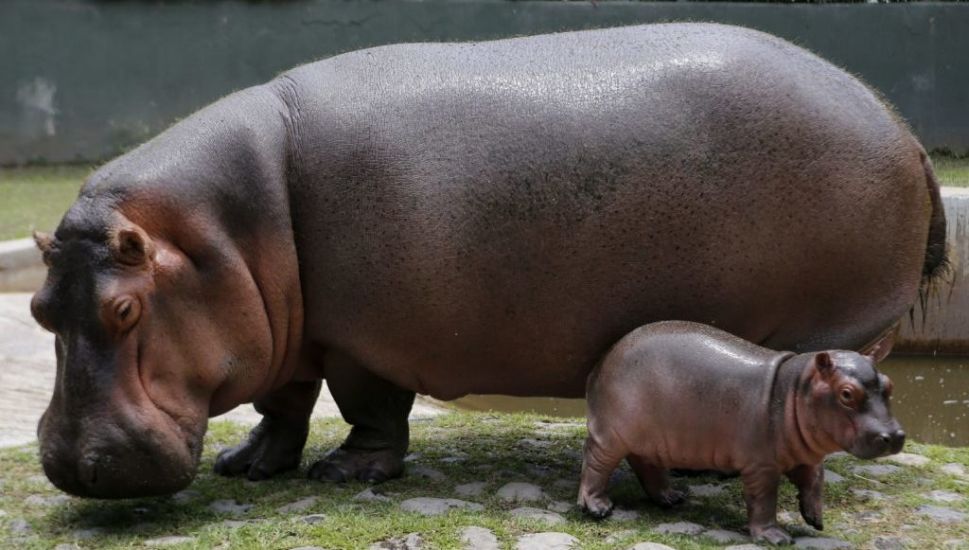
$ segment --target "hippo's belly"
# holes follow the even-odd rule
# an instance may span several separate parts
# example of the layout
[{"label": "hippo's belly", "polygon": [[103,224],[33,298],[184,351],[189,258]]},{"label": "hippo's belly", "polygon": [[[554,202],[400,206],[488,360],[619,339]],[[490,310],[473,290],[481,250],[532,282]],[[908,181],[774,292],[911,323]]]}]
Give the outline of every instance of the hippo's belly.
[{"label": "hippo's belly", "polygon": [[[588,41],[567,65],[560,60],[562,34],[532,39],[527,60],[505,41],[475,45],[429,45],[383,48],[341,57],[291,73],[303,89],[301,173],[292,204],[306,310],[306,334],[313,342],[345,351],[377,373],[407,388],[445,398],[471,393],[581,396],[587,374],[612,343],[637,326],[660,320],[689,320],[711,324],[757,343],[796,351],[861,346],[903,314],[914,300],[925,250],[929,207],[917,144],[861,83],[803,51],[749,31],[695,25],[726,34],[721,41],[671,24],[627,30],[569,34],[567,41]],[[602,46],[627,41],[625,49]]]}]

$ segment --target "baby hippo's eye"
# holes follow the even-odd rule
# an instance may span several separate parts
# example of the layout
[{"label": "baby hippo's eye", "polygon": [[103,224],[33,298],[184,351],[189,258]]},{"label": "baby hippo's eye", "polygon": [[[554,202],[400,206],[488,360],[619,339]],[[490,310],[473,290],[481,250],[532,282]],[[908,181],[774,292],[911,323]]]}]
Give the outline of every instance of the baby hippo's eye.
[{"label": "baby hippo's eye", "polygon": [[841,403],[845,406],[850,407],[854,407],[854,393],[850,387],[842,387],[839,392],[839,396]]}]

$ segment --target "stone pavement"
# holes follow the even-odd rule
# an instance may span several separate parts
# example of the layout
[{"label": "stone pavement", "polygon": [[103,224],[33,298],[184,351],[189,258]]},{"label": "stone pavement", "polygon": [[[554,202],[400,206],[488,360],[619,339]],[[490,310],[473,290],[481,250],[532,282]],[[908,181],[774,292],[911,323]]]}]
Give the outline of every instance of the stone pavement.
[{"label": "stone pavement", "polygon": [[[0,448],[28,443],[36,439],[36,426],[50,399],[54,382],[56,367],[53,346],[53,336],[39,327],[33,320],[29,311],[30,294],[26,293],[0,294]],[[339,412],[331,396],[324,386],[314,412],[313,417],[339,416]],[[218,418],[254,424],[261,418],[250,405],[244,405]],[[415,403],[412,416],[427,416],[437,414],[445,410],[433,402],[419,397]]]}]

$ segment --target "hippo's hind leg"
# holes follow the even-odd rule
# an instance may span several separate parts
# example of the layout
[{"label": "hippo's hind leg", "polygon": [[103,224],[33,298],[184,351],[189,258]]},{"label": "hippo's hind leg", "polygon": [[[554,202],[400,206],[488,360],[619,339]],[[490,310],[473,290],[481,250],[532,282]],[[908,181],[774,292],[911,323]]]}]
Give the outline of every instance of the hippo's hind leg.
[{"label": "hippo's hind leg", "polygon": [[648,462],[642,457],[635,455],[627,456],[627,461],[635,473],[642,487],[649,497],[660,506],[667,507],[677,506],[686,500],[686,493],[675,489],[670,486],[668,470],[654,465]]},{"label": "hippo's hind leg", "polygon": [[613,472],[625,456],[627,452],[621,442],[604,439],[590,422],[589,434],[584,447],[581,476],[577,503],[579,507],[591,516],[597,519],[605,518],[612,512],[613,504],[609,498],[607,492],[609,480]]},{"label": "hippo's hind leg", "polygon": [[312,465],[309,472],[311,478],[326,481],[342,482],[356,479],[361,481],[377,483],[398,477],[403,473],[403,459],[409,443],[408,418],[416,393],[401,388],[377,376],[343,353],[330,352],[326,358],[324,367],[325,379],[344,420],[352,426],[351,431],[343,444]]},{"label": "hippo's hind leg", "polygon": [[743,486],[743,491],[748,514],[748,522],[750,533],[755,542],[767,542],[774,545],[787,545],[793,542],[792,538],[776,523],[777,495],[780,478],[780,473],[768,468],[760,468],[742,472]]},{"label": "hippo's hind leg", "polygon": [[298,468],[309,430],[309,420],[321,387],[321,381],[310,382],[291,382],[254,403],[255,409],[263,415],[263,419],[250,433],[245,441],[238,445],[220,452],[215,462],[215,472],[225,476],[245,475],[251,480],[266,479],[278,473]]}]

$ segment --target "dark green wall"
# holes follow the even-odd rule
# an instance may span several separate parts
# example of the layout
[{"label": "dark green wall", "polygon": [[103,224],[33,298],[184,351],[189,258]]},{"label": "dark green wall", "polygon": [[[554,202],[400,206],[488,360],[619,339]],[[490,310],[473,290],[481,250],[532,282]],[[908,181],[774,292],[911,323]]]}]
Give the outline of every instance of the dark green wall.
[{"label": "dark green wall", "polygon": [[44,161],[94,160],[108,158],[158,132],[173,121],[231,91],[266,80],[291,66],[352,49],[394,42],[466,40],[669,20],[696,20],[735,23],[768,31],[807,47],[864,78],[897,106],[927,147],[969,152],[969,5],[928,3],[884,5],[818,5],[616,2],[560,2],[451,1],[393,2],[314,0],[275,2],[140,2],[65,0],[3,0],[0,4],[0,165]]}]

